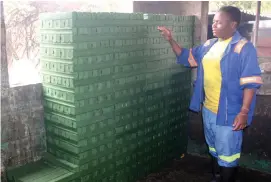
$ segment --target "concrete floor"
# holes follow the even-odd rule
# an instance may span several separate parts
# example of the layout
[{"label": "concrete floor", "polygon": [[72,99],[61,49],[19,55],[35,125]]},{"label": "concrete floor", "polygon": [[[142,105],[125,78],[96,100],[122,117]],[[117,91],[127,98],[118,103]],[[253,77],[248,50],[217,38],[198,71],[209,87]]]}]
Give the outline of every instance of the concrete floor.
[{"label": "concrete floor", "polygon": [[[166,168],[163,169],[159,172],[150,174],[145,178],[137,182],[206,182],[210,181],[211,175],[210,167],[209,164],[209,160],[206,158],[198,157],[189,155],[184,157],[184,158],[179,160],[175,160],[169,164]],[[238,177],[238,181],[241,182],[271,182],[271,174],[265,174],[258,171],[254,171],[242,168],[239,169]]]}]

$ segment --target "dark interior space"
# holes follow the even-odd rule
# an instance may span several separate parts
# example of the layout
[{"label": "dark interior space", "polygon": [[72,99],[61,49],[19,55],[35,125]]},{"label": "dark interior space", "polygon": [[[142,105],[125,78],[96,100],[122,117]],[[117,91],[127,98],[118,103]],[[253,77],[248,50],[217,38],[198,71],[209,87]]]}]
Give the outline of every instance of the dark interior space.
[{"label": "dark interior space", "polygon": [[[153,173],[149,175],[143,179],[137,182],[206,182],[210,181],[211,175],[210,166],[209,168],[210,162],[209,158],[207,158],[196,156],[188,155],[181,159],[177,159],[170,163],[164,168],[157,173]],[[238,182],[271,182],[271,174],[264,173],[257,171],[250,170],[245,168],[240,168],[237,179],[238,179]]]}]

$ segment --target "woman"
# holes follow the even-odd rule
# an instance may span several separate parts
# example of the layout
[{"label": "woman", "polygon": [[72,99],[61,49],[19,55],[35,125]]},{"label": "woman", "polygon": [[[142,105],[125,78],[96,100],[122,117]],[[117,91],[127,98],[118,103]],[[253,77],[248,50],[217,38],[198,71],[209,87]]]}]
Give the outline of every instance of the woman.
[{"label": "woman", "polygon": [[170,44],[177,57],[177,63],[192,68],[197,67],[197,79],[195,83],[194,91],[190,105],[191,110],[198,112],[202,109],[205,139],[209,147],[209,151],[212,157],[213,169],[213,181],[217,181],[215,167],[218,164],[220,168],[220,181],[225,182],[230,182],[235,181],[235,176],[240,156],[243,136],[243,129],[251,124],[256,100],[256,90],[262,85],[261,72],[258,63],[256,50],[252,43],[248,41],[240,35],[237,29],[241,19],[241,13],[238,8],[230,6],[224,6],[215,14],[212,27],[213,34],[216,38],[209,40],[204,44],[191,49],[190,50],[183,48],[176,43],[172,37],[171,31],[165,27],[158,27],[164,37]]}]

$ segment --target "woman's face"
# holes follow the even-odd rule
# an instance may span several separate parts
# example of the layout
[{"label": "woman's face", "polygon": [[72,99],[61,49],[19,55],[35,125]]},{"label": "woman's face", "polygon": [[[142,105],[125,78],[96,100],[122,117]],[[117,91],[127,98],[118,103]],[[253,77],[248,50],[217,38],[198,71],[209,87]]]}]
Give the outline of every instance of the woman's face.
[{"label": "woman's face", "polygon": [[214,17],[212,27],[213,34],[214,36],[219,38],[223,38],[228,36],[234,32],[237,26],[237,23],[231,20],[230,16],[226,13],[221,11],[219,12],[217,12]]}]

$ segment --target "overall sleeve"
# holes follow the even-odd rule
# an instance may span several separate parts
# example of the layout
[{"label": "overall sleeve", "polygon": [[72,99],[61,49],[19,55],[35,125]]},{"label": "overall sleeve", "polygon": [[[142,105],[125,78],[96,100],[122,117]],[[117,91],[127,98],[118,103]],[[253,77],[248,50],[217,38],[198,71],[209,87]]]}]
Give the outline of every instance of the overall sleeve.
[{"label": "overall sleeve", "polygon": [[186,67],[192,67],[190,68],[197,67],[198,65],[198,59],[197,61],[199,53],[202,46],[201,45],[190,49],[182,48],[182,51],[180,55],[178,56],[177,57],[177,64],[181,64],[185,66]]},{"label": "overall sleeve", "polygon": [[244,45],[243,50],[240,54],[241,62],[241,70],[240,85],[242,89],[249,88],[251,89],[252,88],[258,89],[263,83],[261,76],[261,71],[258,63],[258,59],[256,50],[252,43],[246,43],[246,45]]}]

